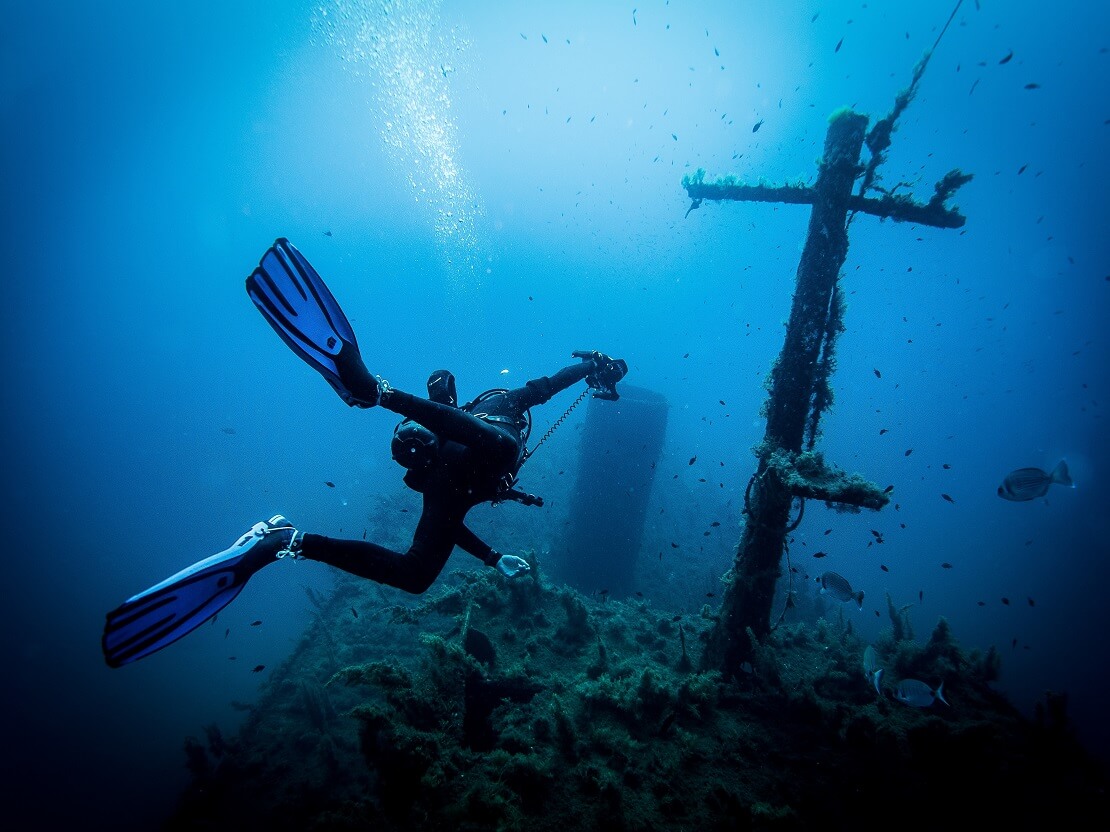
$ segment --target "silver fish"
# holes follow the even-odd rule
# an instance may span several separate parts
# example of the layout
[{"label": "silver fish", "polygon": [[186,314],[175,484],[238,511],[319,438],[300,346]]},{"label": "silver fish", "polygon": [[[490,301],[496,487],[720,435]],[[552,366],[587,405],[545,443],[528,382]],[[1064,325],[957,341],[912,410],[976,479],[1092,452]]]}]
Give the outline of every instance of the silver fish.
[{"label": "silver fish", "polygon": [[1050,474],[1041,469],[1033,467],[1017,469],[1009,473],[997,490],[998,496],[1011,501],[1029,501],[1045,495],[1051,484],[1058,484],[1074,488],[1075,486],[1069,474],[1066,460],[1061,460]]},{"label": "silver fish", "polygon": [[855,600],[861,610],[863,605],[864,591],[855,592],[848,581],[840,575],[834,572],[825,572],[818,579],[821,585],[821,593],[830,595],[838,601],[845,602]]},{"label": "silver fish", "polygon": [[915,707],[929,707],[937,700],[948,706],[949,704],[943,697],[943,682],[934,690],[925,683],[915,679],[903,679],[897,686],[894,693],[894,699]]},{"label": "silver fish", "polygon": [[879,664],[878,655],[873,646],[869,644],[865,649],[863,656],[863,667],[865,674],[872,683],[877,693],[881,694],[881,679],[884,672],[883,668]]}]

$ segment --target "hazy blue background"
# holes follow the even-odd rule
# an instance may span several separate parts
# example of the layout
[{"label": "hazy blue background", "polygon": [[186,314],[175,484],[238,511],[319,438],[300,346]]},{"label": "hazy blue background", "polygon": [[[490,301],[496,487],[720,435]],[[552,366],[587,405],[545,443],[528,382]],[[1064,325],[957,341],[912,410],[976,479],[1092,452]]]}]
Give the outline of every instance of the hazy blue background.
[{"label": "hazy blue background", "polygon": [[[353,321],[369,368],[416,392],[434,367],[454,368],[462,396],[557,370],[575,349],[597,348],[628,359],[631,383],[664,393],[672,407],[656,500],[682,505],[649,528],[644,551],[685,538],[669,566],[695,600],[714,588],[737,535],[739,498],[753,467],[763,378],[780,347],[808,213],[804,207],[709,202],[691,215],[679,179],[696,168],[771,181],[813,177],[829,113],[843,104],[882,118],[950,13],[952,2],[417,2],[16,4],[0,33],[4,280],[4,614],[4,814],[93,828],[149,828],[170,809],[185,779],[182,739],[214,721],[230,730],[264,678],[249,667],[280,663],[308,620],[303,586],[328,587],[326,566],[286,563],[260,574],[219,622],[142,663],[112,672],[98,647],[104,611],[183,566],[224,547],[255,521],[281,510],[306,529],[359,531],[378,497],[398,493],[400,471],[387,457],[393,417],[349,409],[275,337],[244,295],[243,280],[276,236],[289,236],[326,278]],[[886,626],[884,593],[910,604],[919,638],[945,615],[964,648],[999,645],[1004,657],[1002,687],[1028,713],[1046,689],[1069,691],[1072,714],[1091,747],[1110,757],[1105,707],[1108,556],[1106,419],[1110,260],[1105,236],[1110,85],[1107,14],[1080,0],[965,2],[895,135],[884,183],[910,182],[921,201],[952,167],[976,174],[955,200],[969,220],[963,232],[856,219],[843,283],[849,306],[822,449],[838,465],[894,486],[899,509],[851,518],[811,505],[794,546],[795,564],[839,570],[869,597],[855,620],[866,635]],[[1026,504],[1001,501],[994,491],[1010,468],[1053,465],[1066,455],[1078,486]],[[572,468],[568,427],[550,453]],[[700,538],[709,518],[724,521],[713,546]],[[536,416],[544,428],[571,394]]]}]

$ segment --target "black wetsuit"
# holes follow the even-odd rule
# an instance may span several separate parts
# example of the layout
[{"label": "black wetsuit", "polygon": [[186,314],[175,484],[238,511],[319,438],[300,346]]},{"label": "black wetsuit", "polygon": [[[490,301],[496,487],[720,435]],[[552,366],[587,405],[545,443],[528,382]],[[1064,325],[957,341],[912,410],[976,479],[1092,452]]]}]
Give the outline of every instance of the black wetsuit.
[{"label": "black wetsuit", "polygon": [[464,526],[465,514],[476,505],[499,497],[506,477],[513,479],[522,461],[524,413],[531,407],[548,402],[551,397],[596,371],[593,361],[583,361],[558,371],[554,376],[528,381],[523,387],[485,397],[473,410],[490,419],[394,389],[381,401],[381,406],[423,425],[437,435],[440,447],[437,459],[428,469],[406,473],[405,483],[423,494],[423,509],[409,550],[404,555],[368,541],[334,539],[314,534],[304,534],[300,553],[305,557],[330,564],[352,574],[418,594],[428,589],[442,570],[455,545],[493,567],[501,555]]}]

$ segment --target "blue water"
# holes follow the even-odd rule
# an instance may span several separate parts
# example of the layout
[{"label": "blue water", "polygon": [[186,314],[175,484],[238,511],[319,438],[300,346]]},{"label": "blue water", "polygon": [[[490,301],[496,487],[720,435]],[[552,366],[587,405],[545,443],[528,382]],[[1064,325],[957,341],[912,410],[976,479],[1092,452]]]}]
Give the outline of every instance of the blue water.
[{"label": "blue water", "polygon": [[[762,381],[780,347],[809,211],[799,206],[708,202],[692,214],[679,180],[696,169],[771,182],[814,178],[829,113],[843,104],[880,119],[936,37],[954,3],[762,2],[240,2],[181,8],[149,3],[19,5],[8,10],[0,52],[0,178],[4,191],[4,519],[4,812],[43,827],[150,829],[169,811],[186,780],[182,740],[214,722],[232,731],[263,680],[249,668],[283,660],[310,618],[304,586],[326,591],[333,577],[322,564],[281,564],[260,574],[217,624],[134,666],[109,671],[98,652],[104,613],[129,595],[228,544],[255,521],[280,510],[311,531],[357,535],[379,500],[400,493],[400,471],[387,456],[393,417],[349,409],[275,337],[247,299],[241,283],[275,236],[288,236],[324,275],[351,318],[369,367],[403,389],[420,391],[430,369],[453,368],[462,396],[556,371],[575,349],[598,349],[629,360],[629,382],[661,392],[672,403],[656,502],[682,507],[646,530],[645,553],[697,534],[670,565],[679,586],[700,598],[727,566],[761,425]],[[1110,260],[1105,234],[1110,86],[1108,14],[1078,0],[1050,4],[967,0],[955,17],[896,133],[882,181],[927,201],[934,182],[953,167],[976,175],[954,198],[968,224],[956,232],[856,217],[843,279],[849,308],[821,447],[832,462],[894,488],[895,508],[853,517],[810,506],[791,553],[807,572],[837,570],[868,596],[854,623],[867,635],[886,625],[885,594],[907,605],[920,638],[944,615],[964,649],[997,645],[1004,655],[1000,687],[1028,714],[1047,690],[1066,691],[1076,728],[1093,751],[1110,758],[1110,723],[1105,716],[1108,560],[1106,415]],[[1001,501],[994,491],[1011,468],[1052,465],[1066,457],[1077,486],[1025,504]],[[734,531],[712,546],[699,538],[710,517]],[[546,427],[573,397],[569,392],[536,417]]]}]

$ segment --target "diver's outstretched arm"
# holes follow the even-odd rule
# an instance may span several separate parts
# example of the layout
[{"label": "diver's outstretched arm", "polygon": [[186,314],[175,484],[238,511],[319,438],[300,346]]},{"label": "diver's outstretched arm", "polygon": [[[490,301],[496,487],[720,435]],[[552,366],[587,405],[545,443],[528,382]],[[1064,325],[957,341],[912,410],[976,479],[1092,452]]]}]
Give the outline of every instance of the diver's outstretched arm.
[{"label": "diver's outstretched arm", "polygon": [[627,363],[620,359],[613,359],[602,353],[597,352],[575,351],[574,356],[582,359],[579,363],[567,366],[557,372],[553,376],[530,380],[521,388],[510,392],[523,409],[545,403],[558,393],[584,379],[600,398],[616,398],[615,384],[627,373]]}]

